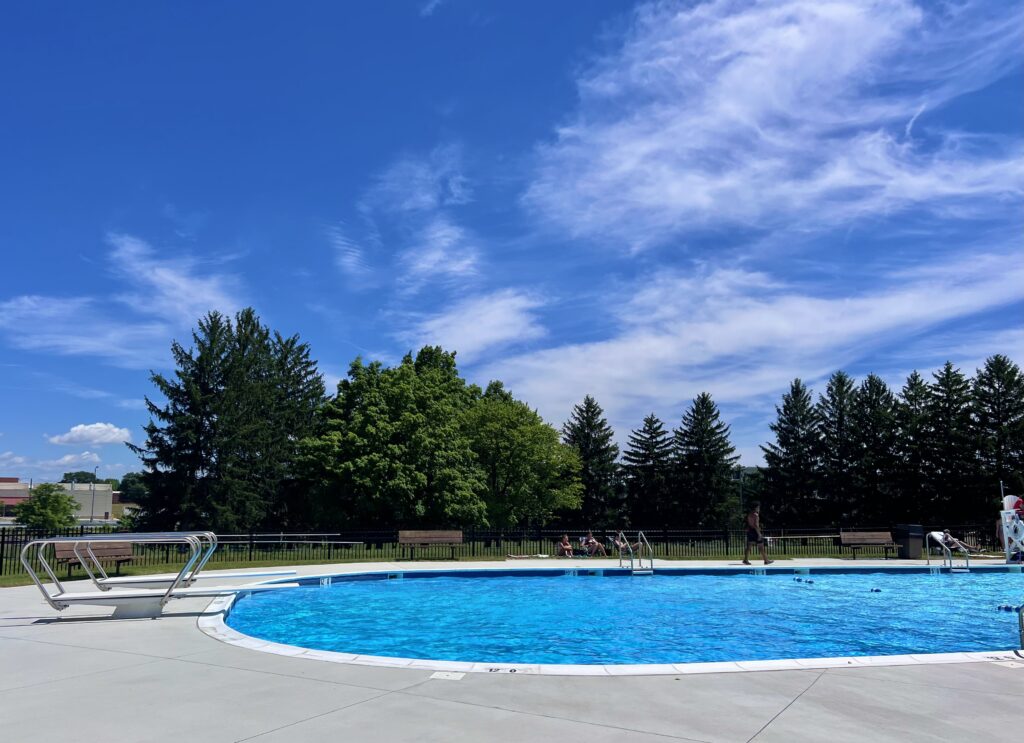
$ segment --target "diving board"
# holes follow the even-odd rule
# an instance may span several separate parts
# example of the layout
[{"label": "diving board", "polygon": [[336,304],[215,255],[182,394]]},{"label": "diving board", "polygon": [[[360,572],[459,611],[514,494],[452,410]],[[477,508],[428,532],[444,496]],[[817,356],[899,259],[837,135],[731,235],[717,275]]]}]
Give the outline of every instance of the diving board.
[{"label": "diving board", "polygon": [[[217,546],[216,536],[211,532],[155,532],[147,533],[88,535],[39,539],[26,543],[21,553],[21,562],[49,605],[59,612],[73,605],[115,606],[114,617],[157,617],[171,599],[213,597],[238,593],[296,588],[298,583],[280,583],[271,585],[249,584],[234,586],[193,586],[200,577],[199,572],[209,560]],[[106,574],[91,544],[111,541],[126,542],[132,544],[180,544],[188,547],[191,553],[180,571],[174,577],[142,576],[112,578]],[[74,593],[66,591],[44,555],[46,548],[55,545],[69,545],[98,591]],[[56,589],[52,593],[44,585],[29,558],[34,548],[36,560]],[[217,576],[221,579],[248,579],[266,574],[239,573]],[[270,575],[290,575],[295,571],[275,571]]]}]

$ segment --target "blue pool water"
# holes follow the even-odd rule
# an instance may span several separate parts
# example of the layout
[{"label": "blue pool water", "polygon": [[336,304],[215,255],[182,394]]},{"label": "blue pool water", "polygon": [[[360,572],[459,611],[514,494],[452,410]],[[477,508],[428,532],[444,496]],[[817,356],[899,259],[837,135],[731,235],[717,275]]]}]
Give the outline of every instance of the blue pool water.
[{"label": "blue pool water", "polygon": [[593,577],[560,575],[539,577],[440,577],[394,580],[345,581],[239,598],[226,622],[241,633],[274,642],[356,654],[480,662],[596,664],[659,663],[925,653],[1011,649],[1018,646],[1017,615],[997,607],[1024,602],[1024,577],[1020,574],[855,574]]}]

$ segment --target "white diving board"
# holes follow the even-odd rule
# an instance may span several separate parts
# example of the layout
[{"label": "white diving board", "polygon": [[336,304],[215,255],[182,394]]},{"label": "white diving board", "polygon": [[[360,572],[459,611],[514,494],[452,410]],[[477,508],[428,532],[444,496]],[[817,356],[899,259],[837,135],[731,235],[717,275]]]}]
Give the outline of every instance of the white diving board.
[{"label": "white diving board", "polygon": [[[77,537],[57,537],[35,540],[26,544],[21,553],[21,562],[51,608],[61,611],[72,605],[115,606],[114,617],[157,617],[171,599],[213,597],[233,594],[292,589],[299,583],[249,584],[233,586],[193,586],[200,577],[199,572],[209,560],[217,546],[217,537],[211,532],[157,532],[159,533],[84,535]],[[175,577],[150,576],[109,577],[92,549],[92,543],[126,542],[132,544],[181,544],[189,547],[191,554]],[[74,593],[66,591],[44,556],[45,547],[69,546],[98,591]],[[248,579],[270,575],[293,575],[295,571],[275,571],[267,573],[239,573],[209,577],[222,579]],[[57,590],[52,593],[44,586],[28,557],[34,546],[37,561]]]}]

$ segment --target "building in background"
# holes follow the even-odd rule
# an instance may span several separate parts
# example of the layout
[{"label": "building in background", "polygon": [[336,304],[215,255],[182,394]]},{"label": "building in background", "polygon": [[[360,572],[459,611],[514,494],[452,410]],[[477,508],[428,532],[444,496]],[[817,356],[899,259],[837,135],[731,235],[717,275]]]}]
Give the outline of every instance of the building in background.
[{"label": "building in background", "polygon": [[[107,483],[86,484],[82,483],[58,483],[63,488],[74,497],[79,506],[75,516],[81,522],[98,521],[109,521],[113,519],[113,487]],[[5,521],[13,521],[13,508],[28,498],[30,493],[30,483],[22,481],[16,477],[0,477],[0,517]]]}]

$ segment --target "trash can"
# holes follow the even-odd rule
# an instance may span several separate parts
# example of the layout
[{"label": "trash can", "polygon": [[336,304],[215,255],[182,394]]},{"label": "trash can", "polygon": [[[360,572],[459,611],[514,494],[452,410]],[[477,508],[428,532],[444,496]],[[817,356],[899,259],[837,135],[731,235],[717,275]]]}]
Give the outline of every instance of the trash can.
[{"label": "trash can", "polygon": [[896,524],[893,529],[893,538],[898,546],[898,558],[903,559],[921,559],[924,537],[924,527],[919,524]]}]

